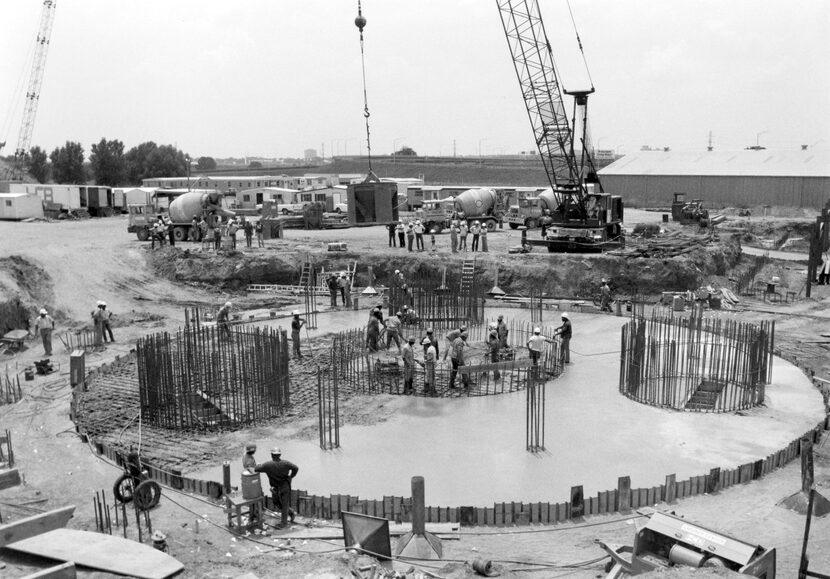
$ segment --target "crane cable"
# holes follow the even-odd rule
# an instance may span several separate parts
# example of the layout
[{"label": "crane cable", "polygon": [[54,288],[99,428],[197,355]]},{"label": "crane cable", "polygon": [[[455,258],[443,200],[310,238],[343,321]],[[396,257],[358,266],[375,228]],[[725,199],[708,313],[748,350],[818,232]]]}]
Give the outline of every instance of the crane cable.
[{"label": "crane cable", "polygon": [[360,46],[363,84],[364,106],[364,110],[363,115],[365,119],[367,142],[367,152],[369,175],[372,175],[371,154],[370,131],[369,120],[370,114],[368,106],[365,66],[364,43],[363,30],[367,22],[365,18],[362,14],[361,0],[358,0],[358,15],[354,21],[360,32]]},{"label": "crane cable", "polygon": [[570,0],[566,0],[569,12],[576,37],[580,52],[582,56],[583,61],[588,78],[591,85],[591,89],[593,90],[594,86],[590,71],[584,51],[580,36],[576,25],[571,6]]}]

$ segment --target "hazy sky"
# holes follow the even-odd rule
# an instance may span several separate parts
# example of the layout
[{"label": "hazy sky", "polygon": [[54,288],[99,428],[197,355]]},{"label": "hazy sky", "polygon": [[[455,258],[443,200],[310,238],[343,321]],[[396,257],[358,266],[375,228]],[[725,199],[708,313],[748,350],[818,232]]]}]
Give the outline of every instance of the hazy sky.
[{"label": "hazy sky", "polygon": [[[50,151],[68,140],[81,142],[87,152],[101,137],[123,140],[127,149],[147,140],[173,144],[194,156],[301,156],[306,147],[337,154],[366,153],[360,52],[356,0],[58,0],[32,144]],[[633,153],[643,145],[671,147],[675,150],[704,150],[711,130],[716,150],[737,149],[757,143],[772,149],[793,149],[802,144],[830,147],[830,1],[818,0],[570,0],[596,91],[589,106],[595,146]],[[494,0],[364,0],[366,68],[373,154],[386,154],[406,144],[422,155],[468,155],[510,153],[533,148],[533,137]],[[43,6],[41,0],[1,0],[0,9],[0,141],[7,140],[6,155],[16,147],[33,46]],[[587,88],[588,83],[564,0],[539,0],[565,88]]]}]

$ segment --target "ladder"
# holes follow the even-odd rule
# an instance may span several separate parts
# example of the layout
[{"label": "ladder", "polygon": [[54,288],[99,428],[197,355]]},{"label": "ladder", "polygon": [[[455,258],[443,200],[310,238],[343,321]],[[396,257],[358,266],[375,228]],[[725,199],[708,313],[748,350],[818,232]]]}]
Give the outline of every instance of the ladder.
[{"label": "ladder", "polygon": [[313,265],[311,261],[305,261],[303,265],[299,282],[298,286],[302,289],[314,284],[314,274]]},{"label": "ladder", "polygon": [[470,259],[465,259],[462,264],[461,279],[461,283],[460,290],[462,294],[469,293],[471,292],[474,281],[475,265],[475,258]]}]

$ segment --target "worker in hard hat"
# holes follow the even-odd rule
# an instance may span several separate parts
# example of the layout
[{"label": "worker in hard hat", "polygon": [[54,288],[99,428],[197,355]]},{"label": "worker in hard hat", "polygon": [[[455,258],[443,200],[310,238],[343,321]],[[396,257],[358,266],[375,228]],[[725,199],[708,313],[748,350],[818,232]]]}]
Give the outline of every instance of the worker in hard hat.
[{"label": "worker in hard hat", "polygon": [[399,352],[401,354],[401,340],[400,335],[402,327],[402,311],[397,311],[395,315],[393,315],[386,319],[385,323],[386,335],[386,349],[388,350],[394,340]]},{"label": "worker in hard hat", "polygon": [[252,443],[247,443],[245,449],[245,453],[242,460],[242,464],[244,472],[254,472],[257,463],[254,455],[257,449],[256,444]]},{"label": "worker in hard hat", "polygon": [[[459,336],[453,340],[450,353],[452,370],[450,374],[449,385],[450,388],[455,388],[455,380],[460,368],[466,364],[464,352],[468,336],[466,330],[460,332]],[[462,371],[462,380],[464,389],[469,388],[470,384],[469,379],[469,374]]]},{"label": "worker in hard hat", "polygon": [[104,315],[103,318],[103,326],[102,330],[104,341],[107,341],[108,337],[110,342],[114,342],[114,338],[112,330],[111,321],[112,312],[109,309],[108,311],[106,302],[102,301],[100,307]]},{"label": "worker in hard hat", "polygon": [[231,338],[230,322],[230,311],[232,307],[232,303],[228,300],[219,310],[216,315],[218,332],[220,337],[225,337],[229,339]]},{"label": "worker in hard hat", "polygon": [[507,325],[504,320],[504,315],[498,315],[497,320],[497,334],[499,339],[499,343],[500,349],[508,348],[507,339],[509,332]]},{"label": "worker in hard hat", "polygon": [[39,316],[35,319],[34,330],[35,335],[40,334],[44,350],[44,355],[48,356],[52,356],[52,349],[51,336],[55,326],[54,320],[49,316],[47,311],[44,307],[39,310]]},{"label": "worker in hard hat", "polygon": [[414,387],[413,385],[416,359],[413,347],[415,343],[416,338],[412,335],[408,337],[407,342],[400,351],[404,366],[404,394],[409,394],[414,393]]},{"label": "worker in hard hat", "polygon": [[435,369],[437,361],[437,347],[434,345],[429,336],[423,338],[421,344],[424,348],[424,362],[421,364],[424,369],[424,393],[431,395],[435,393]]},{"label": "worker in hard hat", "polygon": [[425,231],[425,227],[420,220],[416,220],[413,229],[415,234],[416,240],[416,247],[417,251],[424,251],[424,245],[423,236]]},{"label": "worker in hard hat", "polygon": [[[500,342],[498,336],[497,327],[495,324],[491,324],[488,334],[487,343],[491,363],[495,364],[499,362]],[[500,373],[498,368],[494,368],[493,373],[494,380],[500,380]]]},{"label": "worker in hard hat", "polygon": [[271,489],[274,504],[281,512],[281,523],[278,528],[285,528],[289,523],[294,523],[295,513],[290,507],[291,483],[293,479],[297,474],[299,469],[294,463],[281,459],[282,450],[274,447],[271,451],[271,460],[254,467],[254,472],[262,472],[267,475]]},{"label": "worker in hard hat", "polygon": [[572,326],[567,312],[563,312],[561,316],[562,321],[562,325],[555,329],[554,335],[558,335],[561,339],[560,348],[560,357],[563,363],[568,364],[570,363],[570,358],[569,343],[572,336]]},{"label": "worker in hard hat", "polygon": [[294,310],[292,313],[293,317],[291,324],[292,333],[293,351],[297,359],[302,359],[302,356],[300,346],[300,331],[305,324],[305,320],[301,319],[298,311]]},{"label": "worker in hard hat", "polygon": [[471,251],[474,252],[478,251],[479,243],[479,239],[481,231],[481,223],[477,220],[471,224],[470,231],[472,238]]},{"label": "worker in hard hat", "polygon": [[533,330],[533,334],[527,342],[526,346],[527,346],[532,363],[534,367],[537,366],[543,350],[545,343],[553,343],[555,341],[541,334],[541,328],[536,326]]},{"label": "worker in hard hat", "polygon": [[604,312],[611,312],[611,291],[609,283],[607,279],[603,278],[602,279],[600,290],[600,310]]},{"label": "worker in hard hat", "polygon": [[95,347],[101,347],[103,342],[104,322],[105,313],[102,309],[102,301],[100,300],[96,302],[96,307],[91,315],[94,325],[94,343]]}]

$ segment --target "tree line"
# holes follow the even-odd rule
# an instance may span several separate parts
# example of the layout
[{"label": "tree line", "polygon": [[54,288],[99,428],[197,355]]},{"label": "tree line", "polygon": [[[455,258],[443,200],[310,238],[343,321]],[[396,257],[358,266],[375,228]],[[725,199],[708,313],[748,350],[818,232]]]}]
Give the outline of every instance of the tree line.
[{"label": "tree line", "polygon": [[[83,146],[77,142],[67,141],[65,145],[56,148],[49,154],[38,146],[32,147],[24,158],[25,169],[39,183],[53,182],[71,184],[85,184],[93,180],[98,185],[115,187],[131,185],[140,186],[143,179],[163,177],[182,177],[187,175],[191,160],[190,156],[172,145],[159,145],[151,141],[142,143],[125,152],[124,144],[119,140],[109,140],[102,138],[98,143],[91,146],[91,152],[87,161]],[[193,170],[208,171],[217,168],[214,158],[204,156],[194,160]]]}]

